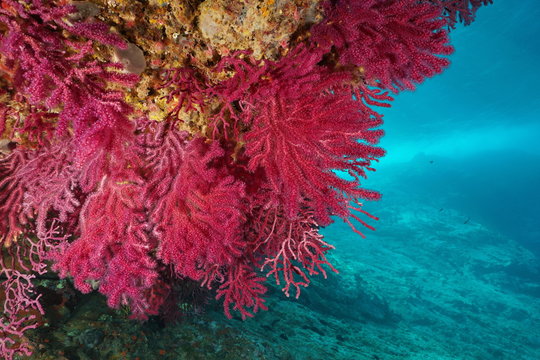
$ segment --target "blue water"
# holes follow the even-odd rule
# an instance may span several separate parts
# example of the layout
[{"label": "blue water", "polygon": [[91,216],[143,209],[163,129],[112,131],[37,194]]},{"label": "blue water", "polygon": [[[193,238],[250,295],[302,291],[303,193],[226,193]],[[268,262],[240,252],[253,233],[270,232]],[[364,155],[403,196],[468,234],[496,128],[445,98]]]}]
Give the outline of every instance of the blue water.
[{"label": "blue water", "polygon": [[[391,109],[385,112],[385,137],[381,144],[389,151],[368,183],[371,188],[378,188],[381,180],[385,185],[381,192],[396,187],[406,187],[412,198],[419,197],[427,198],[444,206],[451,206],[514,239],[538,254],[540,250],[540,103],[538,60],[540,56],[540,8],[535,0],[516,1],[508,0],[496,0],[494,5],[481,8],[474,23],[467,27],[460,26],[450,34],[456,51],[451,57],[452,65],[443,74],[428,80],[415,91],[398,95]],[[407,168],[403,182],[385,184],[385,175],[399,167]],[[370,207],[375,212],[379,204]]]},{"label": "blue water", "polygon": [[[540,105],[538,60],[540,56],[540,8],[535,1],[496,0],[494,5],[480,9],[476,22],[468,27],[459,27],[450,34],[456,51],[446,72],[420,85],[416,91],[399,94],[390,109],[384,112],[386,135],[381,144],[389,152],[365,183],[367,187],[381,191],[384,199],[364,206],[379,218],[376,232],[367,232],[367,240],[353,236],[345,224],[337,223],[325,230],[326,238],[335,245],[343,276],[349,279],[334,280],[323,296],[333,298],[333,306],[320,299],[310,305],[338,318],[361,321],[363,336],[354,340],[359,350],[350,352],[350,359],[481,359],[540,360],[540,210]],[[351,274],[361,289],[350,299]],[[335,355],[344,360],[347,355]]]}]

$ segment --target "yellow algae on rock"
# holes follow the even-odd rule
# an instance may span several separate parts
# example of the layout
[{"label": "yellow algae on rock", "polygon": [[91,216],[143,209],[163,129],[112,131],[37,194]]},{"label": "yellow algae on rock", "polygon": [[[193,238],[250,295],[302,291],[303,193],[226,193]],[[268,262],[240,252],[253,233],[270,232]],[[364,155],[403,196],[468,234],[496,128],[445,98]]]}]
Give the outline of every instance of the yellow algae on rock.
[{"label": "yellow algae on rock", "polygon": [[[320,20],[322,12],[318,6],[319,0],[205,0],[184,0],[174,1],[152,0],[145,1],[129,0],[93,0],[76,3],[91,10],[90,16],[111,25],[111,30],[125,39],[133,51],[130,53],[99,44],[95,44],[95,57],[105,62],[115,60],[124,63],[128,72],[140,75],[140,81],[131,89],[116,89],[126,92],[126,101],[133,106],[139,114],[147,114],[151,119],[163,121],[174,107],[162,99],[167,96],[168,89],[162,89],[163,70],[188,66],[195,68],[212,83],[217,83],[231,76],[227,71],[216,73],[211,70],[221,58],[239,50],[249,50],[254,58],[275,60],[287,52],[291,42],[303,40],[311,24]],[[177,115],[184,122],[182,126],[189,131],[205,132],[209,115],[199,111],[191,111],[187,114],[181,113]]]},{"label": "yellow algae on rock", "polygon": [[221,55],[225,55],[234,50],[251,50],[256,59],[264,58],[275,59],[280,55],[280,51],[287,48],[292,35],[304,26],[317,20],[318,16],[317,1],[313,0],[278,1],[270,0],[246,1],[206,0],[199,7],[198,27],[204,39]]}]

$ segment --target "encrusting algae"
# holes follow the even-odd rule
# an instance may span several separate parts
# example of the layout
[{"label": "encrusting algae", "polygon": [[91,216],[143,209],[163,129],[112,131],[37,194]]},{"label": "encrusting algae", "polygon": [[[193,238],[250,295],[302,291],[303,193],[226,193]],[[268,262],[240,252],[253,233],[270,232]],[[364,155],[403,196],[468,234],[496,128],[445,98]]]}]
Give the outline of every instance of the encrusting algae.
[{"label": "encrusting algae", "polygon": [[[321,11],[316,0],[275,1],[230,1],[226,0],[186,1],[165,1],[151,0],[146,2],[121,0],[117,1],[97,0],[92,2],[86,1],[73,2],[81,11],[80,18],[95,17],[111,26],[111,31],[120,34],[129,42],[129,49],[140,50],[145,60],[144,71],[139,56],[136,64],[131,63],[125,69],[140,76],[140,80],[133,89],[127,89],[126,101],[153,120],[161,121],[167,117],[174,105],[164,100],[171,90],[161,87],[164,69],[172,69],[187,66],[193,67],[213,81],[218,82],[229,75],[221,73],[211,71],[221,57],[240,50],[249,50],[254,58],[275,60],[288,51],[290,42],[304,33],[308,26],[322,19]],[[181,120],[179,127],[190,132],[204,132],[207,128],[209,114],[200,108],[198,112],[181,110],[176,116]],[[119,54],[127,51],[96,44],[97,58],[123,61]]]}]

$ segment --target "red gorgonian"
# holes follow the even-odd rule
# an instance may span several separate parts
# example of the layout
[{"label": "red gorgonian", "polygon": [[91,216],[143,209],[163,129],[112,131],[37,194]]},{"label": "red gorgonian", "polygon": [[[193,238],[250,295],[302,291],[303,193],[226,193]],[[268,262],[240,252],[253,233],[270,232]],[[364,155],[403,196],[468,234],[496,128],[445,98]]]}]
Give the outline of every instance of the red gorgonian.
[{"label": "red gorgonian", "polygon": [[[36,277],[52,270],[71,280],[80,292],[100,291],[112,307],[128,306],[137,319],[160,313],[171,300],[179,283],[195,283],[214,292],[229,319],[236,310],[243,319],[265,307],[266,280],[271,277],[288,297],[293,291],[297,298],[313,276],[336,270],[326,256],[333,246],[325,241],[319,230],[339,217],[360,234],[357,223],[373,230],[364,215],[376,219],[361,208],[364,201],[380,199],[380,193],[362,187],[363,180],[386,151],[377,145],[383,135],[381,107],[389,107],[390,93],[410,89],[447,68],[451,51],[447,30],[458,21],[470,24],[478,7],[491,0],[325,0],[321,6],[322,20],[291,36],[290,48],[283,49],[277,59],[256,59],[250,50],[232,51],[226,56],[214,56],[206,62],[187,61],[155,71],[164,76],[158,86],[168,111],[159,122],[152,121],[142,105],[127,101],[126,92],[140,77],[126,72],[122,64],[106,60],[96,54],[97,47],[125,48],[128,42],[105,23],[81,15],[81,7],[44,0],[2,0],[0,10],[0,257],[3,310],[0,316],[0,353],[7,359],[32,353],[24,332],[37,327],[44,310],[33,286]],[[196,112],[205,125],[186,132],[180,119],[180,112]]]}]

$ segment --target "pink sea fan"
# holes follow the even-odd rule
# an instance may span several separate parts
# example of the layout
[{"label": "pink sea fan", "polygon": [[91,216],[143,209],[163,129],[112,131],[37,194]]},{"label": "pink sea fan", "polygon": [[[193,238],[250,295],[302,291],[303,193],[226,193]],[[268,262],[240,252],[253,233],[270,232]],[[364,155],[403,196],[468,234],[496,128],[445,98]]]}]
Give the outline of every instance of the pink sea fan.
[{"label": "pink sea fan", "polygon": [[125,42],[116,35],[110,34],[108,27],[100,23],[68,25],[62,18],[76,9],[69,6],[56,8],[44,2],[36,0],[29,2],[24,6],[14,1],[7,0],[7,9],[0,9],[0,21],[7,29],[0,37],[0,51],[6,69],[12,73],[12,85],[20,93],[26,96],[31,104],[43,106],[47,109],[51,110],[61,106],[56,131],[59,136],[66,135],[68,126],[72,126],[77,147],[79,161],[84,162],[90,154],[99,147],[122,143],[121,135],[126,134],[121,130],[129,126],[128,116],[132,109],[125,104],[121,92],[108,90],[106,85],[110,82],[129,86],[138,80],[137,76],[118,72],[122,65],[100,62],[89,58],[93,51],[91,41],[85,42],[71,40],[64,36],[60,30],[98,40],[104,43],[119,46],[125,46]]},{"label": "pink sea fan", "polygon": [[1,311],[0,314],[0,356],[6,360],[10,360],[24,356],[30,356],[32,353],[32,346],[23,337],[26,331],[38,327],[37,315],[43,315],[44,312],[39,302],[39,294],[36,298],[32,281],[36,275],[22,273],[5,262],[4,255],[5,250],[3,248],[0,252],[0,275],[7,277],[2,282],[2,290],[6,297],[5,301],[0,306]]},{"label": "pink sea fan", "polygon": [[441,7],[445,16],[447,17],[448,25],[451,28],[455,28],[456,23],[461,22],[465,25],[470,25],[475,19],[477,10],[481,7],[493,3],[493,0],[427,0]]},{"label": "pink sea fan", "polygon": [[247,308],[252,308],[254,313],[260,310],[266,310],[265,300],[261,297],[268,289],[262,284],[265,280],[265,278],[257,275],[250,264],[243,262],[239,262],[231,267],[227,273],[222,284],[218,287],[216,298],[218,299],[223,298],[223,305],[225,314],[229,319],[232,318],[231,309],[239,311],[243,319],[247,317],[252,317],[253,315]]},{"label": "pink sea fan", "polygon": [[[384,149],[374,146],[384,132],[375,128],[381,124],[381,119],[362,112],[362,103],[353,100],[350,90],[341,86],[348,78],[348,74],[330,71],[316,65],[318,58],[304,49],[281,61],[267,76],[267,80],[262,82],[246,101],[257,104],[256,108],[245,114],[250,117],[243,120],[251,124],[251,129],[245,133],[246,154],[249,158],[248,169],[254,171],[259,167],[264,170],[268,186],[276,202],[284,204],[285,214],[289,219],[295,219],[301,207],[308,199],[315,212],[314,216],[321,225],[327,225],[332,222],[330,216],[336,215],[346,219],[350,216],[348,208],[349,201],[356,201],[360,199],[379,199],[379,193],[360,188],[360,178],[364,177],[372,161],[384,155]],[[344,172],[351,176],[351,180],[340,178],[335,170]]]},{"label": "pink sea fan", "polygon": [[312,28],[312,39],[321,49],[328,50],[335,48],[341,64],[361,67],[369,84],[396,91],[407,89],[412,89],[426,78],[436,75],[449,65],[448,59],[440,56],[452,54],[453,49],[449,44],[448,34],[444,28],[447,22],[442,18],[441,7],[426,2],[394,0],[368,0],[362,1],[340,0],[334,3],[329,1],[324,3],[326,19]]},{"label": "pink sea fan", "polygon": [[326,257],[326,253],[334,247],[323,240],[323,236],[319,232],[319,226],[313,216],[313,211],[306,206],[301,208],[299,216],[292,220],[286,218],[283,214],[283,210],[279,207],[268,207],[263,204],[252,211],[252,217],[249,222],[251,227],[250,231],[252,234],[253,252],[263,257],[261,269],[267,271],[267,277],[273,276],[278,285],[284,284],[282,290],[286,296],[290,296],[291,286],[296,290],[296,298],[300,297],[301,287],[307,287],[310,283],[310,276],[321,274],[326,278],[326,267],[334,272],[338,272]]},{"label": "pink sea fan", "polygon": [[167,102],[174,102],[175,106],[170,113],[175,119],[180,110],[188,111],[196,110],[196,106],[202,108],[209,104],[212,98],[216,98],[220,103],[219,107],[214,112],[210,119],[209,124],[212,129],[212,139],[218,139],[222,137],[226,139],[239,137],[239,119],[237,107],[244,105],[236,103],[241,99],[259,82],[261,77],[268,71],[268,64],[261,60],[257,61],[251,55],[249,51],[236,51],[228,56],[222,58],[211,71],[218,73],[227,73],[233,75],[216,84],[212,84],[208,78],[192,67],[184,67],[170,70],[165,73],[165,80],[164,87],[172,87],[167,97]]},{"label": "pink sea fan", "polygon": [[147,154],[154,172],[147,187],[147,205],[150,209],[150,220],[154,232],[159,240],[159,245],[157,253],[158,258],[166,264],[171,264],[179,275],[188,277],[194,280],[201,280],[210,267],[231,265],[242,253],[242,226],[245,221],[244,214],[244,184],[233,177],[223,165],[225,153],[217,141],[208,145],[203,138],[197,138],[187,141],[187,134],[170,128],[162,134],[162,143]]},{"label": "pink sea fan", "polygon": [[54,137],[55,127],[55,122],[57,119],[57,114],[51,113],[35,107],[29,106],[29,113],[25,116],[18,116],[18,120],[14,125],[13,132],[26,136],[27,140],[39,146],[48,146]]},{"label": "pink sea fan", "polygon": [[109,306],[116,308],[128,304],[134,315],[142,317],[154,312],[145,296],[152,288],[157,280],[156,261],[149,255],[155,245],[149,234],[143,204],[144,189],[137,178],[118,179],[104,177],[99,189],[90,196],[81,212],[80,225],[80,237],[71,244],[64,252],[57,255],[55,269],[63,276],[71,275],[77,288],[85,293],[90,292],[94,286],[99,287],[99,291],[107,296]]},{"label": "pink sea fan", "polygon": [[0,160],[0,217],[0,233],[4,242],[9,245],[15,239],[17,235],[24,232],[25,227],[30,225],[30,219],[35,220],[35,229],[37,235],[46,233],[46,223],[49,212],[54,211],[58,219],[63,222],[80,207],[80,202],[74,191],[77,185],[80,170],[73,166],[73,153],[70,147],[62,143],[43,147],[37,150],[27,150],[17,149],[6,157]]},{"label": "pink sea fan", "polygon": [[13,243],[0,247],[0,275],[3,279],[0,285],[0,293],[3,298],[0,309],[0,353],[4,359],[10,360],[19,355],[29,356],[32,352],[31,347],[24,335],[27,330],[34,329],[39,326],[39,320],[44,313],[40,300],[41,295],[35,291],[34,282],[37,274],[42,275],[48,271],[47,261],[50,260],[50,253],[61,248],[67,241],[66,236],[61,235],[56,221],[54,220],[45,225],[46,230],[37,233],[37,237],[26,236],[26,229],[22,236],[18,236]]},{"label": "pink sea fan", "polygon": [[4,158],[0,158],[0,245],[10,244],[23,230],[24,225],[27,221],[22,212],[22,201],[24,193],[24,188],[21,177],[17,174],[28,162],[28,156],[23,152],[17,151]]},{"label": "pink sea fan", "polygon": [[261,283],[265,278],[258,277],[253,269],[257,265],[247,260],[253,258],[248,252],[245,236],[247,197],[244,183],[233,174],[230,154],[216,141],[208,142],[198,137],[191,139],[187,133],[176,130],[174,123],[162,124],[148,124],[152,130],[141,144],[149,173],[145,196],[152,233],[158,241],[156,257],[165,264],[171,266],[177,276],[198,281],[207,288],[218,286],[218,297],[223,297],[226,316],[231,316],[229,307],[233,305],[243,317],[250,316],[249,307],[255,311],[264,307],[261,295],[267,290]]},{"label": "pink sea fan", "polygon": [[180,111],[195,111],[199,108],[203,108],[206,96],[205,93],[208,87],[207,80],[192,67],[183,67],[168,70],[163,73],[163,89],[171,86],[173,87],[167,95],[167,102],[174,102],[175,105],[170,114],[173,118],[177,118]]}]

